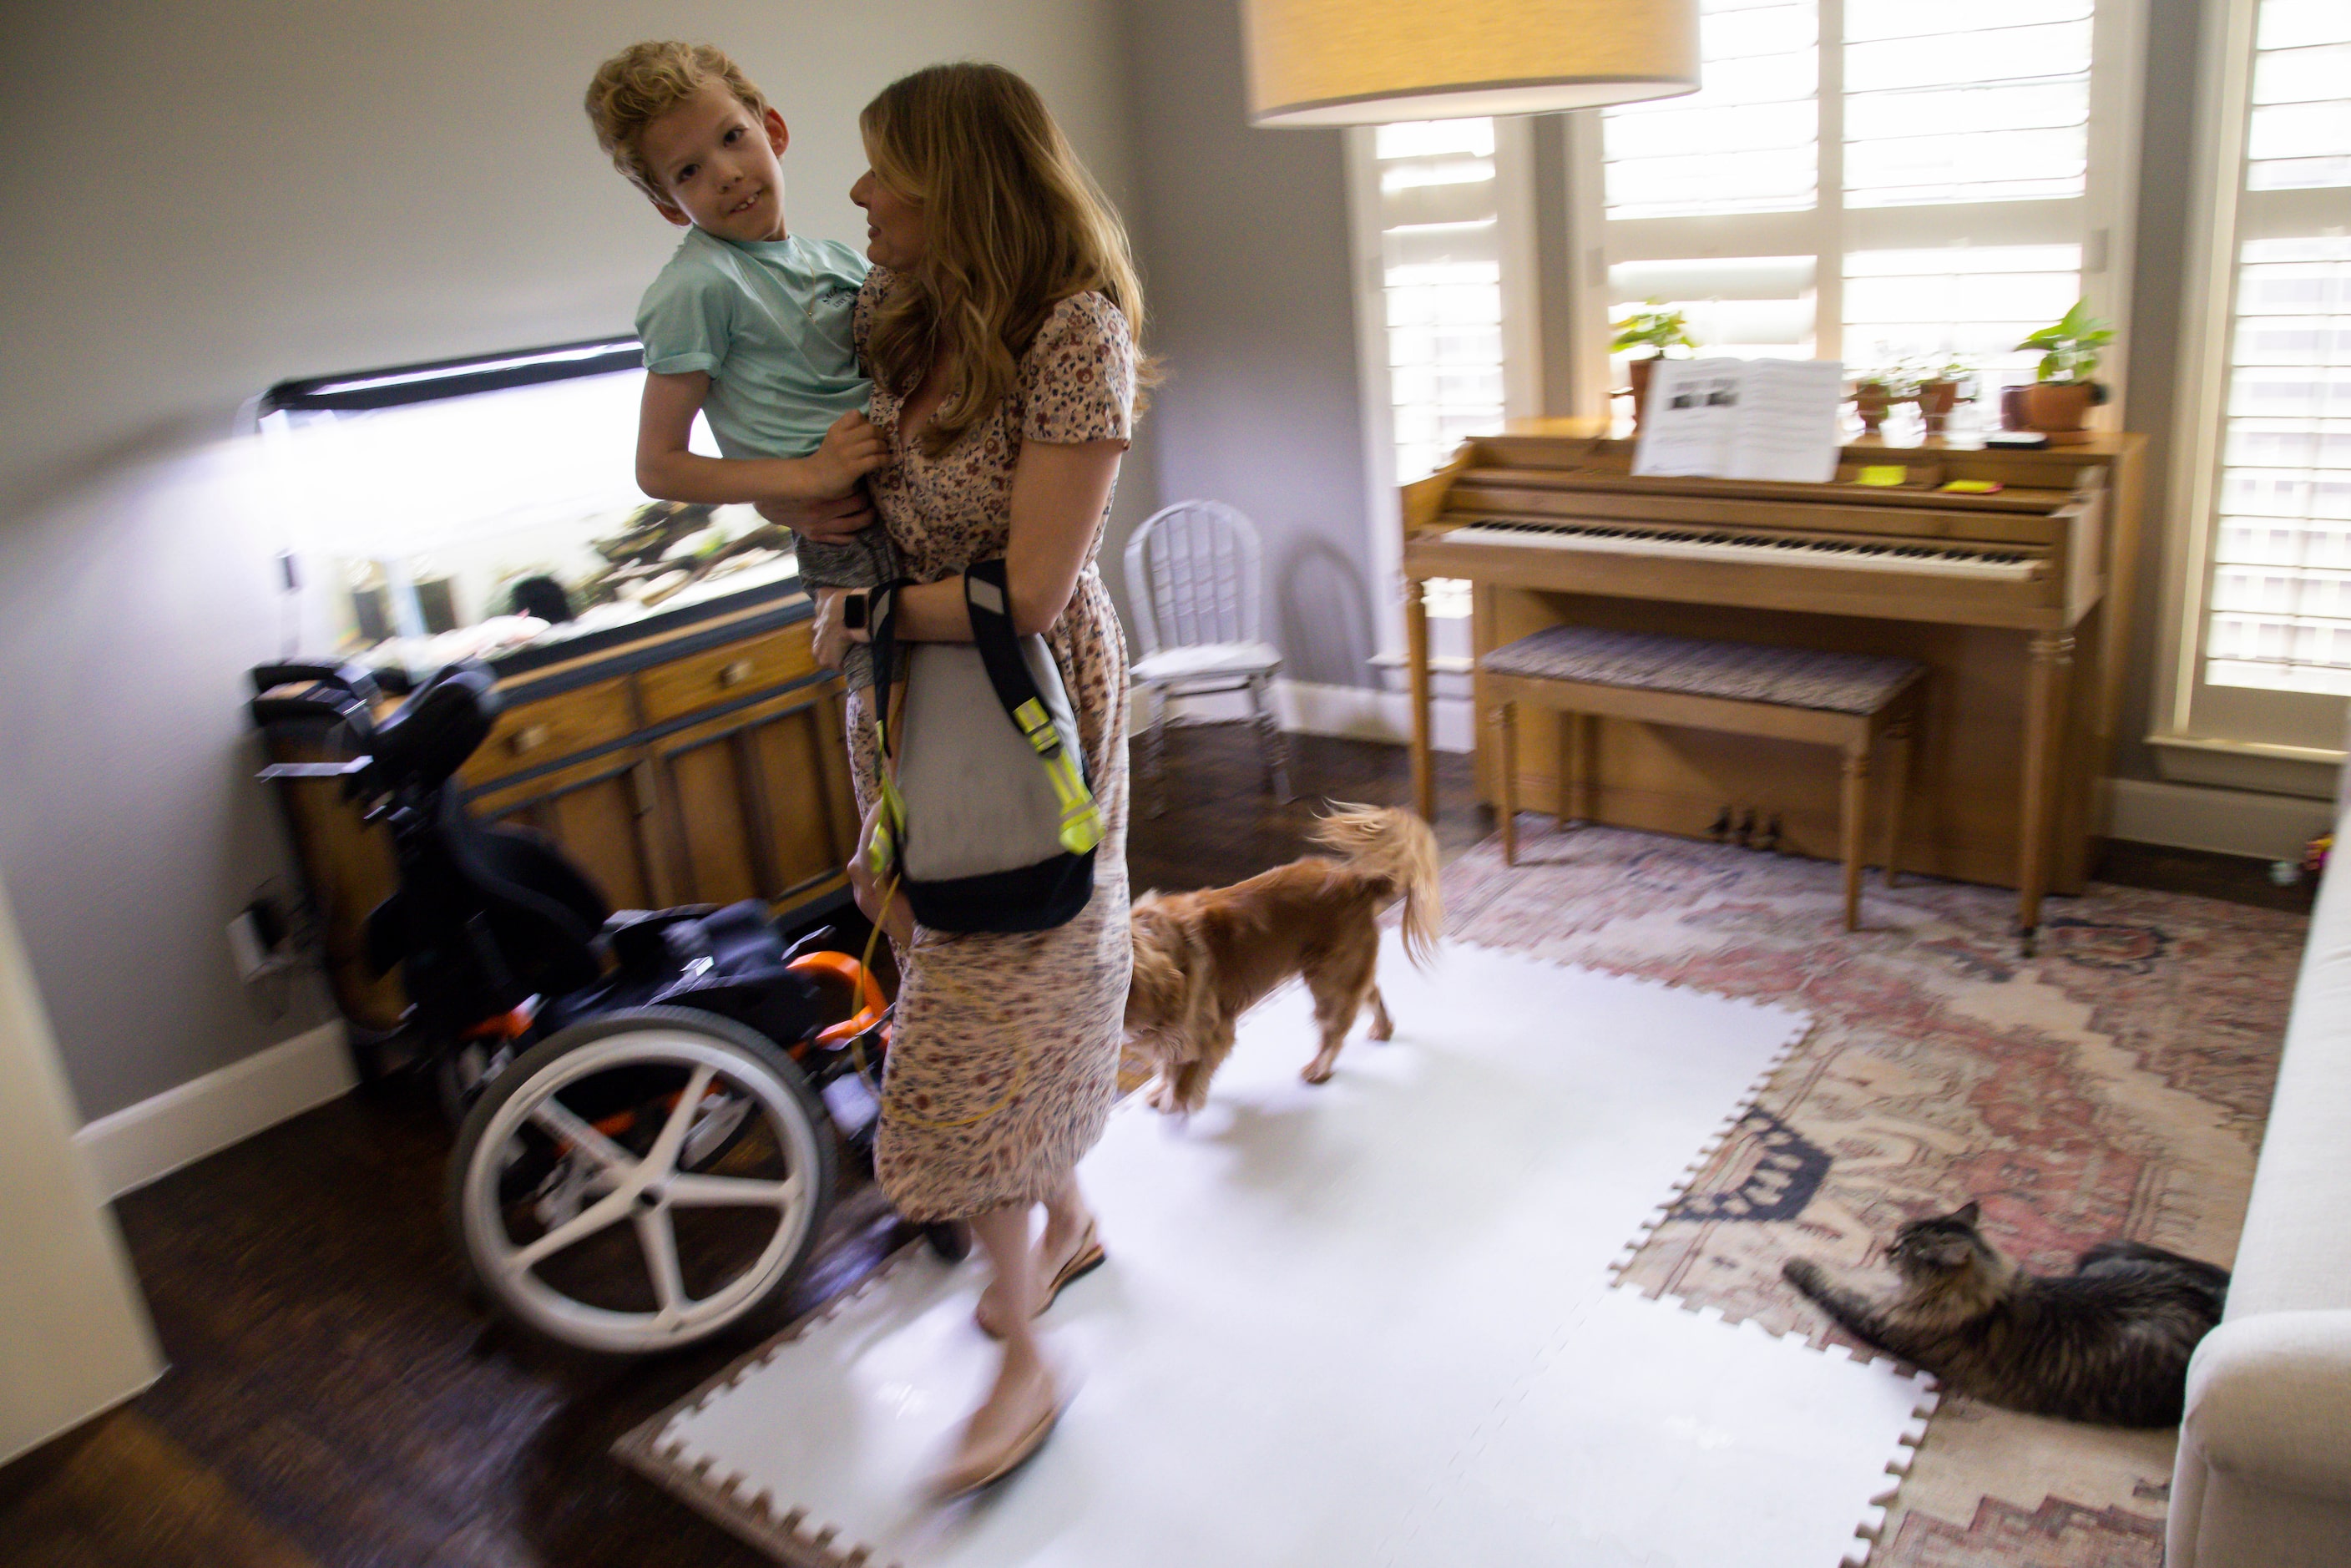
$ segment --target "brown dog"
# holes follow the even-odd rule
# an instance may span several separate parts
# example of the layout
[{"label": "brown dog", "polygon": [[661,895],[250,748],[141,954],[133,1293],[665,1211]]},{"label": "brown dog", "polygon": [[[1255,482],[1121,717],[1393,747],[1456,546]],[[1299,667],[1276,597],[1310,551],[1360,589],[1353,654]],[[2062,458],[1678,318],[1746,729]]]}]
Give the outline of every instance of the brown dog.
[{"label": "brown dog", "polygon": [[1425,823],[1405,810],[1342,805],[1322,820],[1312,837],[1342,857],[1308,856],[1229,887],[1177,894],[1144,894],[1133,908],[1134,977],[1124,1013],[1129,1037],[1159,1071],[1151,1103],[1165,1113],[1193,1112],[1204,1104],[1209,1080],[1229,1053],[1240,1016],[1293,975],[1303,977],[1312,996],[1322,1046],[1301,1074],[1311,1084],[1326,1081],[1359,1009],[1367,999],[1373,1013],[1372,1039],[1390,1039],[1393,1026],[1375,985],[1379,912],[1400,895],[1404,898],[1403,941],[1414,964],[1425,966],[1441,923],[1436,840]]}]

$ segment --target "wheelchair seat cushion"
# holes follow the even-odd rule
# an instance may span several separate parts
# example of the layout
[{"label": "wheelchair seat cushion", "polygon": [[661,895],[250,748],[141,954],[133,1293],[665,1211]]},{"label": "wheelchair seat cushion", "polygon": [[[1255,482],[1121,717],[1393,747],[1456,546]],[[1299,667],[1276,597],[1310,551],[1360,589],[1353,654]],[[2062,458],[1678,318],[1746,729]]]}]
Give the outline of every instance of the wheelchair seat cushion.
[{"label": "wheelchair seat cushion", "polygon": [[653,912],[628,911],[611,917],[603,931],[624,976],[668,980],[693,967],[697,977],[714,979],[776,967],[787,959],[782,941],[761,901],[750,898],[727,906],[695,905]]}]

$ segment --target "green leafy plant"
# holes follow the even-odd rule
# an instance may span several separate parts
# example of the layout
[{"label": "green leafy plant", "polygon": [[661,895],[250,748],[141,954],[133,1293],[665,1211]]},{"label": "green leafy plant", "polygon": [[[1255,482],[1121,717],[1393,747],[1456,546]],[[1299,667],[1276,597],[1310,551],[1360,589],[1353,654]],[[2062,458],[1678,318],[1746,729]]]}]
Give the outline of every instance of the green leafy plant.
[{"label": "green leafy plant", "polygon": [[2077,300],[2060,320],[2030,335],[2016,346],[2019,350],[2040,350],[2042,355],[2035,380],[2047,382],[2075,383],[2092,382],[2098,360],[2098,350],[2111,343],[2115,335],[2105,323],[2088,314],[2085,300]]},{"label": "green leafy plant", "polygon": [[1658,308],[1659,302],[1654,299],[1647,302],[1652,308],[1635,311],[1611,325],[1616,333],[1610,352],[1622,353],[1645,347],[1653,350],[1653,357],[1660,356],[1676,348],[1693,351],[1698,346],[1688,334],[1684,315],[1680,310]]},{"label": "green leafy plant", "polygon": [[1882,392],[1888,402],[1896,403],[1910,401],[1915,395],[1922,374],[1907,361],[1857,373],[1855,380],[1856,389],[1874,388]]},{"label": "green leafy plant", "polygon": [[1880,369],[1858,372],[1855,384],[1873,383],[1886,389],[1895,402],[1909,401],[1924,387],[1936,382],[1966,383],[1975,373],[1973,367],[1959,358],[1933,355],[1905,357]]},{"label": "green leafy plant", "polygon": [[1901,371],[1913,390],[1938,382],[1967,383],[1975,374],[1974,367],[1965,361],[1957,357],[1935,355],[1923,355],[1904,362]]}]

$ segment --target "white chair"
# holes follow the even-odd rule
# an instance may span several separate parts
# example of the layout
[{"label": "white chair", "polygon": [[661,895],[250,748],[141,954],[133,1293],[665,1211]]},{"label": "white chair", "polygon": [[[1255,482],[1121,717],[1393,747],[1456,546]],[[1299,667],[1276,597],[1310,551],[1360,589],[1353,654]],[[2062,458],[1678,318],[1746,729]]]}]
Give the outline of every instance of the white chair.
[{"label": "white chair", "polygon": [[1262,752],[1279,800],[1290,799],[1287,743],[1271,709],[1270,683],[1281,662],[1279,650],[1259,638],[1260,547],[1255,527],[1234,507],[1216,501],[1188,500],[1163,508],[1138,526],[1124,549],[1124,570],[1144,652],[1130,672],[1136,692],[1149,706],[1142,769],[1156,813],[1163,809],[1164,727],[1167,701],[1173,697],[1245,690],[1249,694]]}]

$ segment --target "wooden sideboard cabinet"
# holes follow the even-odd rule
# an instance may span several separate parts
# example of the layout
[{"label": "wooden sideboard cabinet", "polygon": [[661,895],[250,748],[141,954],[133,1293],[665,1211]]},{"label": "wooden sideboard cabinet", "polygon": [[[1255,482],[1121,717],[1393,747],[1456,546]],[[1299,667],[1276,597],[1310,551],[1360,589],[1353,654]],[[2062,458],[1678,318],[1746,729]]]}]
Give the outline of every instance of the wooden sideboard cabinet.
[{"label": "wooden sideboard cabinet", "polygon": [[[762,898],[783,918],[813,919],[846,900],[845,869],[859,828],[844,746],[842,685],[811,657],[810,605],[794,597],[511,674],[500,666],[504,712],[459,776],[476,818],[528,827],[548,836],[589,873],[617,909]],[[329,980],[340,1009],[355,1026],[378,1032],[397,1027],[404,1003],[396,977],[372,975],[362,955],[363,921],[395,882],[388,836],[339,800],[331,781],[299,780],[282,785],[288,823],[320,923]],[[315,760],[319,751],[272,737],[275,760]]]}]

